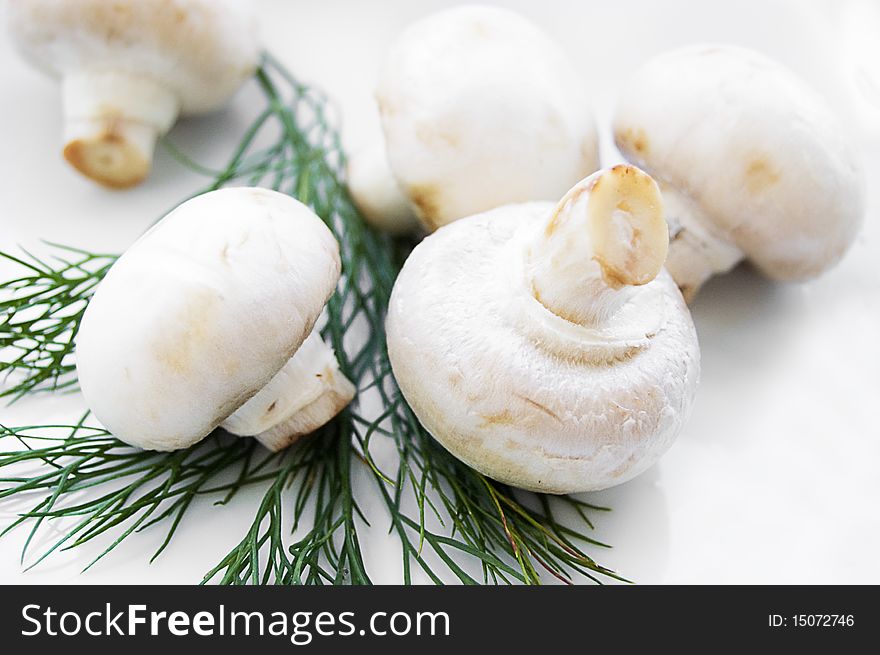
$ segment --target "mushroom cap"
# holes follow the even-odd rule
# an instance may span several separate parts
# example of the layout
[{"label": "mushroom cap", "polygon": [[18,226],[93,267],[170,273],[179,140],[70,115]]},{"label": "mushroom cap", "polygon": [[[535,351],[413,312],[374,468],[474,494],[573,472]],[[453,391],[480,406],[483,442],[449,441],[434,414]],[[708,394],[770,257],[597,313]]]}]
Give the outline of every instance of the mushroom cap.
[{"label": "mushroom cap", "polygon": [[409,26],[391,46],[381,70],[376,92],[391,167],[425,224],[432,229],[456,219],[508,203],[558,199],[575,183],[598,168],[597,136],[585,84],[561,49],[531,22],[508,10],[482,6],[463,6],[435,13]]},{"label": "mushroom cap", "polygon": [[532,295],[524,272],[522,238],[545,220],[555,205],[547,203],[532,203],[499,208],[449,224],[424,240],[408,258],[394,286],[387,319],[388,348],[394,374],[403,394],[424,427],[448,450],[473,468],[501,482],[540,492],[567,493],[605,488],[629,480],[648,468],[668,449],[688,417],[699,371],[699,351],[695,329],[676,285],[664,270],[652,282],[633,288],[631,297],[604,328],[588,328],[568,321],[551,312]]},{"label": "mushroom cap", "polygon": [[295,353],[311,331],[341,272],[338,245],[330,230],[309,208],[289,196],[260,188],[230,188],[199,195],[176,208],[136,242],[112,267],[89,303],[76,338],[76,359],[81,388],[93,413],[119,440],[148,449],[173,450],[198,442],[269,382]]},{"label": "mushroom cap", "polygon": [[403,192],[389,165],[383,141],[379,140],[367,147],[353,153],[349,156],[346,170],[348,187],[354,202],[366,221],[375,228],[397,236],[415,232],[422,226],[416,217],[409,199]]},{"label": "mushroom cap", "polygon": [[239,0],[20,0],[12,0],[7,4],[10,31],[20,51],[38,67],[55,76],[82,70],[113,70],[146,76],[166,83],[177,96],[183,113],[201,113],[219,108],[256,69],[261,51],[255,16],[249,4]]},{"label": "mushroom cap", "polygon": [[654,57],[626,84],[614,118],[615,139],[623,154],[658,180],[693,199],[712,232],[735,245],[769,276],[784,280],[809,278],[837,263],[855,237],[864,213],[864,185],[862,172],[854,152],[825,102],[787,69],[763,55],[745,48],[698,44]]}]

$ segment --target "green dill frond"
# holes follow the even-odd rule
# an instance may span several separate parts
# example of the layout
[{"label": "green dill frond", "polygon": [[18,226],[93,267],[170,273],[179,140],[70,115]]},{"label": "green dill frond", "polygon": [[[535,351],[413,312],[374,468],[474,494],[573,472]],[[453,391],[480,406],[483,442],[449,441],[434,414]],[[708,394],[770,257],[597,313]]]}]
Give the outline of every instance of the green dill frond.
[{"label": "green dill frond", "polygon": [[[591,513],[604,510],[572,497],[559,498],[521,492],[488,479],[454,458],[428,435],[402,397],[393,378],[385,344],[384,317],[395,278],[409,247],[367,227],[351,202],[344,180],[345,159],[326,97],[298,81],[268,55],[255,78],[266,104],[242,137],[225,166],[216,170],[191,161],[170,143],[165,144],[178,161],[212,179],[205,191],[228,185],[260,185],[288,193],[312,207],[339,239],[344,272],[337,293],[329,300],[323,336],[337,351],[341,370],[361,390],[355,403],[318,431],[282,453],[268,454],[254,440],[234,438],[219,431],[190,449],[169,453],[144,452],[123,444],[101,428],[89,427],[88,414],[71,426],[0,427],[0,499],[31,498],[35,504],[4,530],[29,529],[24,552],[47,521],[63,519],[73,525],[35,559],[34,565],[60,548],[73,548],[100,538],[106,545],[91,565],[136,531],[162,526],[167,533],[154,558],[168,546],[196,497],[208,495],[224,505],[244,486],[261,485],[266,488],[252,522],[239,542],[203,579],[228,584],[370,584],[361,547],[360,530],[387,520],[401,548],[401,581],[410,584],[417,569],[435,583],[539,583],[549,576],[567,582],[618,577],[591,559],[586,550],[604,546],[592,538]],[[48,261],[3,254],[23,267],[22,277],[0,284],[0,371],[11,383],[0,395],[13,399],[42,390],[75,389],[72,337],[91,294],[116,257],[54,246],[59,251]],[[376,444],[391,445],[396,462],[384,472],[377,463]],[[373,484],[367,497],[354,497],[353,479],[365,475]],[[575,525],[561,523],[556,517],[563,508],[577,517]],[[381,409],[366,417],[370,400]]]},{"label": "green dill frond", "polygon": [[50,243],[54,250],[50,260],[42,260],[27,252],[22,252],[21,257],[0,251],[0,256],[21,266],[21,276],[0,284],[0,375],[13,383],[0,391],[0,399],[16,400],[29,393],[67,389],[76,385],[72,338],[92,292],[116,259],[114,255],[96,254]]}]

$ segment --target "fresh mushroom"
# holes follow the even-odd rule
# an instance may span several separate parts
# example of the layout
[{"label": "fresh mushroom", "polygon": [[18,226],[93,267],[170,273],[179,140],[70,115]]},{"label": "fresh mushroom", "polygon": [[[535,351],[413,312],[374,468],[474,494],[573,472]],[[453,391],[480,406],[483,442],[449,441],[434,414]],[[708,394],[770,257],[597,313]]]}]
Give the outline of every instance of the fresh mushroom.
[{"label": "fresh mushroom", "polygon": [[69,164],[91,179],[107,187],[124,188],[140,183],[149,173],[156,139],[167,132],[180,114],[197,114],[221,108],[256,68],[260,52],[254,15],[247,3],[234,0],[12,0],[8,4],[9,30],[21,53],[43,71],[61,79],[65,146],[63,152]]},{"label": "fresh mushroom", "polygon": [[699,372],[699,349],[693,324],[678,288],[662,267],[669,239],[657,184],[637,168],[622,165],[595,174],[574,186],[556,206],[546,202],[504,206],[445,226],[416,246],[395,283],[387,320],[388,347],[393,371],[402,392],[425,428],[454,455],[477,470],[501,482],[536,491],[562,493],[600,489],[622,483],[648,468],[670,447],[689,414]]},{"label": "fresh mushroom", "polygon": [[[598,168],[597,136],[584,82],[557,44],[525,18],[504,9],[481,6],[463,6],[436,13],[409,26],[391,46],[380,73],[376,92],[391,171],[422,222],[431,230],[462,217],[509,203],[558,199],[570,186]],[[380,185],[388,187],[391,183],[376,174]]]},{"label": "fresh mushroom", "polygon": [[384,144],[380,141],[358,151],[350,157],[346,170],[348,187],[356,206],[367,222],[375,228],[393,235],[402,235],[417,232],[421,224],[418,220],[410,202],[401,189],[389,166]]},{"label": "fresh mushroom", "polygon": [[728,270],[746,257],[769,277],[780,280],[801,280],[816,276],[839,261],[855,238],[865,210],[862,170],[842,128],[822,99],[780,64],[758,53],[738,47],[705,45],[688,47],[657,56],[642,67],[625,87],[614,117],[615,140],[625,157],[655,176],[661,187],[672,233],[667,267],[688,298],[712,275]]},{"label": "fresh mushroom", "polygon": [[203,194],[179,206],[142,237],[113,266],[86,308],[76,340],[77,371],[85,400],[98,419],[121,441],[150,450],[175,450],[195,444],[219,426],[241,436],[253,436],[271,450],[279,450],[330,420],[353,398],[354,388],[339,370],[335,355],[314,327],[327,299],[333,294],[340,272],[338,245],[328,228],[306,206],[286,195],[260,188],[231,188]]}]

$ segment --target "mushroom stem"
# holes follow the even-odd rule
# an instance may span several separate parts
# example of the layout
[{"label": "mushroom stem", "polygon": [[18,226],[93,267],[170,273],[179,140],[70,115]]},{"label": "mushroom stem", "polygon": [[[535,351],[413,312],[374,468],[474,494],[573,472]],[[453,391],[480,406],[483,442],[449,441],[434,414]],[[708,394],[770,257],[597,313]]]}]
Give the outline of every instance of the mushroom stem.
[{"label": "mushroom stem", "polygon": [[62,83],[65,146],[63,153],[68,162],[83,174],[99,183],[112,188],[126,188],[141,182],[149,173],[156,140],[170,129],[179,114],[179,103],[175,95],[166,87],[146,76],[114,71],[86,72],[66,74]]},{"label": "mushroom stem", "polygon": [[308,434],[326,423],[351,401],[355,394],[355,387],[340,371],[333,349],[324,342],[316,328],[307,338],[296,353],[268,384],[221,424],[222,428],[236,435],[255,438],[268,449],[277,452],[289,446],[301,436]]},{"label": "mushroom stem", "polygon": [[670,230],[670,241],[666,267],[678,284],[687,302],[691,301],[704,282],[713,275],[728,271],[744,258],[744,253],[730,241],[713,234],[710,227],[714,222],[703,216],[703,211],[692,198],[670,186],[661,184],[662,195]]},{"label": "mushroom stem", "polygon": [[662,268],[668,248],[668,234],[659,189],[651,177],[636,167],[620,165],[597,172],[576,185],[564,196],[532,242],[527,256],[533,294],[547,309],[571,322],[583,325],[595,325],[605,322],[630,296],[630,287],[643,285],[653,280]]}]

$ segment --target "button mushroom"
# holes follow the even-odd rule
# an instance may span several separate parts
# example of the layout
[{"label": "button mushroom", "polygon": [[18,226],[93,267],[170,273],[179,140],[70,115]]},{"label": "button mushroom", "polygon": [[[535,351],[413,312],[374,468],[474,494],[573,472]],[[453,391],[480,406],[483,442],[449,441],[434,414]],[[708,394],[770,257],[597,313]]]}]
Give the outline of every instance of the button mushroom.
[{"label": "button mushroom", "polygon": [[626,158],[655,176],[661,187],[673,236],[666,266],[687,296],[692,296],[704,281],[715,273],[726,271],[746,257],[768,276],[780,280],[803,280],[819,274],[838,262],[854,239],[865,211],[862,171],[842,129],[822,99],[785,68],[761,54],[734,46],[692,46],[657,56],[642,67],[625,87],[614,117],[615,141]]},{"label": "button mushroom", "polygon": [[140,183],[150,171],[155,141],[172,127],[179,114],[196,114],[219,109],[255,70],[260,53],[253,13],[246,3],[229,0],[178,0],[174,2],[159,0],[12,0],[8,7],[9,30],[21,53],[38,67],[61,80],[65,145],[63,152],[67,161],[84,175],[105,186],[122,189]]},{"label": "button mushroom", "polygon": [[98,419],[120,440],[145,449],[172,450],[194,445],[219,426],[235,434],[254,437],[270,449],[279,450],[328,421],[352,399],[355,389],[339,370],[333,351],[313,328],[340,275],[338,244],[325,224],[303,204],[286,195],[260,188],[231,188],[200,195],[176,208],[132,246],[113,266],[86,308],[76,340],[77,368],[83,395]]},{"label": "button mushroom", "polygon": [[380,73],[376,92],[391,170],[425,226],[431,230],[459,218],[512,202],[557,199],[573,184],[598,168],[597,135],[582,79],[557,44],[525,18],[504,9],[480,6],[465,6],[439,12],[410,25],[391,46]]},{"label": "button mushroom", "polygon": [[624,482],[650,467],[671,445],[689,414],[699,372],[699,349],[693,324],[678,288],[662,267],[669,240],[658,187],[648,175],[629,165],[598,172],[573,187],[558,204],[532,203],[505,206],[444,226],[414,249],[394,286],[387,321],[388,348],[393,371],[402,392],[425,428],[448,450],[470,466],[499,481],[534,491],[564,493],[601,489]]},{"label": "button mushroom", "polygon": [[376,229],[394,235],[402,235],[417,232],[421,225],[416,216],[409,200],[400,187],[389,166],[384,144],[380,141],[358,151],[349,160],[346,170],[348,188],[358,209],[368,223]]}]

